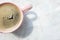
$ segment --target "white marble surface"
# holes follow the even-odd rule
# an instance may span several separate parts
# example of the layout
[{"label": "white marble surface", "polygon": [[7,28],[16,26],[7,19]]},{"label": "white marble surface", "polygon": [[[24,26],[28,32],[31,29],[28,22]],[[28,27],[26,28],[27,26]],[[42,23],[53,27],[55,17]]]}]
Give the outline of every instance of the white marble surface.
[{"label": "white marble surface", "polygon": [[12,2],[18,5],[18,6],[22,6],[21,7],[26,4],[32,4],[33,6],[33,8],[28,12],[26,12],[28,13],[24,15],[24,20],[22,25],[21,28],[20,28],[14,32],[13,33],[1,34],[0,32],[0,40],[60,40],[60,0],[0,0],[0,3],[5,2]]}]

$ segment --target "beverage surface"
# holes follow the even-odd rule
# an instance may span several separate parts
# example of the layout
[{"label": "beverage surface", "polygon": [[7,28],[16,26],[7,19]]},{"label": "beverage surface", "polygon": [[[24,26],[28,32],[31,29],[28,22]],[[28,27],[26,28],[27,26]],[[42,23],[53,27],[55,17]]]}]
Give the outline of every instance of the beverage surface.
[{"label": "beverage surface", "polygon": [[20,13],[17,8],[16,6],[10,4],[7,4],[0,6],[0,28],[4,29],[2,28],[8,28],[12,27],[18,23],[20,19],[20,14],[18,13]]}]

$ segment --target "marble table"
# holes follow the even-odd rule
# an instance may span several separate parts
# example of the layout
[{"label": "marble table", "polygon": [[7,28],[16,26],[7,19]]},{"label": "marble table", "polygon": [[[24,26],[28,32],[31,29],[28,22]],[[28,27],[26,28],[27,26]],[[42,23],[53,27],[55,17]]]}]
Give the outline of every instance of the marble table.
[{"label": "marble table", "polygon": [[21,7],[23,7],[23,5],[30,4],[34,5],[33,6],[33,8],[24,15],[24,19],[22,24],[20,28],[15,31],[11,33],[4,34],[0,33],[0,40],[60,40],[60,0],[0,0],[0,3],[5,2],[12,2],[16,4]]}]

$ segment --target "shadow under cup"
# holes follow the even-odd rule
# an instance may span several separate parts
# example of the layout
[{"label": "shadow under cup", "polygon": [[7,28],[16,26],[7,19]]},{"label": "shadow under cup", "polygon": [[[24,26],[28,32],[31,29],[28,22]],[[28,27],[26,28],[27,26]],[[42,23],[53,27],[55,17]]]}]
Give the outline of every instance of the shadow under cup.
[{"label": "shadow under cup", "polygon": [[[23,21],[21,27],[19,27],[16,31],[12,32],[12,34],[19,38],[25,38],[29,36],[33,31],[34,30],[33,23],[37,18],[37,16],[35,12],[33,11],[28,11],[24,16]],[[30,18],[31,17],[33,18]]]}]

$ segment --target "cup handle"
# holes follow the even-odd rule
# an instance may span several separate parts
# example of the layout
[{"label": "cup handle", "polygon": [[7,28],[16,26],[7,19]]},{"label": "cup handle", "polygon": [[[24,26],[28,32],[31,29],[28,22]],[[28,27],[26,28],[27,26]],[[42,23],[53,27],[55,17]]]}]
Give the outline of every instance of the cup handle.
[{"label": "cup handle", "polygon": [[32,5],[31,4],[24,6],[22,9],[23,13],[25,13],[32,8]]}]

